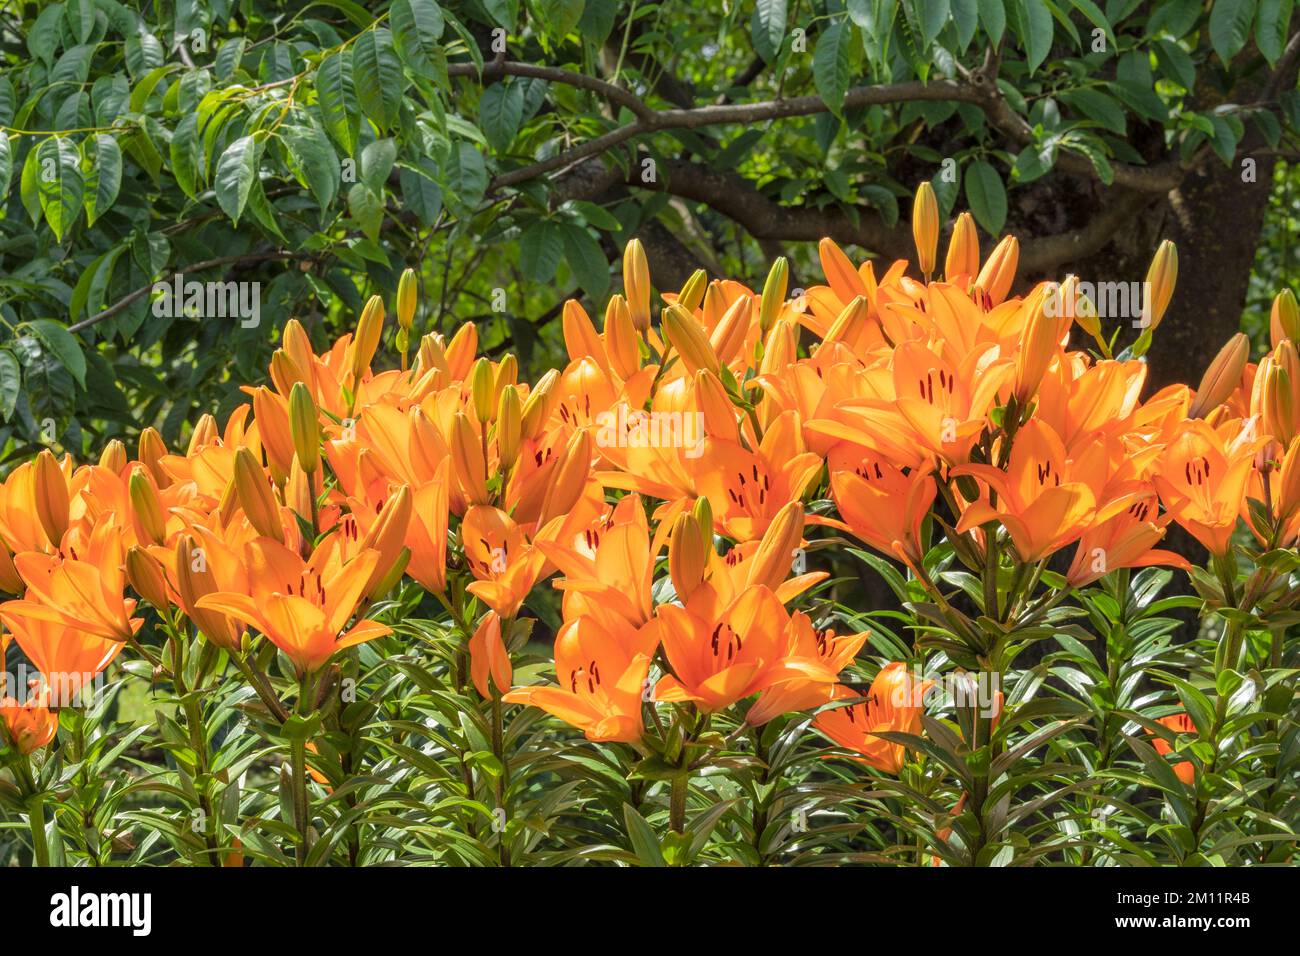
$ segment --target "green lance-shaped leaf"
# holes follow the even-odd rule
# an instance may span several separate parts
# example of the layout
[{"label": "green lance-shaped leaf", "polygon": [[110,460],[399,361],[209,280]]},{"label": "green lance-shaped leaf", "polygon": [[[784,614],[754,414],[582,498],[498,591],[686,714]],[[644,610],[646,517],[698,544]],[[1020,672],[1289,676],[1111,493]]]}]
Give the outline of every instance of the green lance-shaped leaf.
[{"label": "green lance-shaped leaf", "polygon": [[51,137],[42,142],[37,150],[36,182],[41,210],[57,241],[61,242],[80,212],[83,200],[84,183],[80,168],[80,154],[71,140],[64,137]]},{"label": "green lance-shaped leaf", "polygon": [[445,22],[441,9],[434,0],[394,0],[389,10],[389,17],[396,54],[416,72],[427,73],[431,71],[430,59],[438,52],[438,42],[445,28]]},{"label": "green lance-shaped leaf", "polygon": [[111,208],[119,193],[122,175],[122,154],[116,138],[111,134],[99,133],[83,143],[87,170],[85,184],[85,205],[88,225],[93,226],[96,220]]},{"label": "green lance-shaped leaf", "polygon": [[0,197],[7,197],[12,175],[12,152],[7,135],[0,134]]},{"label": "green lance-shaped leaf", "polygon": [[788,12],[788,0],[757,0],[751,24],[751,37],[756,51],[765,61],[770,62],[775,59],[781,47],[786,31]]},{"label": "green lance-shaped leaf", "polygon": [[986,161],[980,160],[971,164],[965,175],[965,193],[972,212],[980,226],[993,235],[999,235],[1006,218],[1007,210],[1007,199],[1002,179],[994,167]]},{"label": "green lance-shaped leaf", "polygon": [[817,41],[814,56],[813,69],[815,83],[818,93],[834,114],[840,115],[849,83],[849,47],[852,31],[846,19],[842,18],[831,23]]},{"label": "green lance-shaped leaf", "polygon": [[173,175],[178,185],[185,194],[192,199],[196,199],[200,185],[203,181],[203,152],[198,133],[198,113],[187,113],[178,123],[171,139],[170,148],[170,159]]},{"label": "green lance-shaped leaf", "polygon": [[401,67],[393,49],[391,34],[387,29],[376,28],[361,35],[354,44],[353,51],[354,82],[358,101],[364,114],[383,132],[391,128],[396,121],[400,108],[404,85]]},{"label": "green lance-shaped leaf", "polygon": [[51,319],[37,319],[26,324],[45,347],[75,379],[84,389],[86,370],[86,359],[74,336],[61,324]]},{"label": "green lance-shaped leaf", "polygon": [[1256,11],[1256,0],[1217,0],[1210,9],[1209,32],[1212,46],[1224,64],[1228,64],[1245,46],[1249,38],[1251,27]]},{"label": "green lance-shaped leaf", "polygon": [[351,51],[345,50],[326,57],[319,66],[316,77],[316,91],[321,120],[324,128],[345,155],[351,156],[357,144],[359,120],[356,113],[350,109],[350,104],[355,101],[352,58]]},{"label": "green lance-shaped leaf", "polygon": [[281,133],[297,168],[298,177],[302,183],[308,187],[322,209],[330,205],[338,193],[341,177],[339,161],[336,152],[325,133],[317,125],[283,126]]},{"label": "green lance-shaped leaf", "polygon": [[7,350],[0,350],[0,417],[7,421],[12,417],[21,389],[21,373],[19,363],[13,353]]},{"label": "green lance-shaped leaf", "polygon": [[480,101],[480,124],[489,143],[499,152],[504,152],[515,138],[523,115],[524,97],[522,85],[516,83],[501,82],[491,85],[484,91]]},{"label": "green lance-shaped leaf", "polygon": [[223,211],[237,224],[247,202],[257,170],[257,144],[251,135],[240,138],[229,145],[216,164],[215,191],[218,202]]}]

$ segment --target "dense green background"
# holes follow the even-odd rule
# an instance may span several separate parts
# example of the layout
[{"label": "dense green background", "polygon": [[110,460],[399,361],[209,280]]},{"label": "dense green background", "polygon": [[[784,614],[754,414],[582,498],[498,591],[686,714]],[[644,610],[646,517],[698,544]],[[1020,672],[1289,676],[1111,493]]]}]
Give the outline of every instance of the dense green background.
[{"label": "dense green background", "polygon": [[[26,456],[43,443],[89,455],[110,435],[132,436],[151,423],[174,443],[200,410],[231,409],[242,383],[260,380],[283,323],[297,315],[322,345],[347,327],[367,294],[392,291],[402,267],[417,266],[423,283],[419,331],[478,321],[488,351],[517,350],[529,374],[562,361],[556,318],[564,298],[578,294],[595,314],[618,277],[617,250],[634,233],[645,241],[659,285],[673,289],[695,265],[758,282],[773,254],[792,256],[795,285],[819,281],[814,240],[831,234],[859,255],[908,256],[907,197],[952,158],[957,180],[935,180],[945,213],[969,206],[988,235],[1007,229],[1023,237],[1025,280],[1073,269],[1092,279],[1138,279],[1159,237],[1180,239],[1186,299],[1171,311],[1167,365],[1161,375],[1193,380],[1243,311],[1256,334],[1277,286],[1296,282],[1294,240],[1300,183],[1287,166],[1300,122],[1292,0],[1193,2],[970,0],[762,0],[706,6],[605,0],[404,0],[367,7],[349,1],[122,3],[106,0],[7,3],[0,16],[0,394],[0,461]],[[262,325],[249,330],[228,319],[154,316],[146,289],[179,269],[192,278],[261,282]],[[1242,159],[1258,162],[1259,184],[1240,186]],[[1171,187],[1188,189],[1183,218],[1171,216]]]}]

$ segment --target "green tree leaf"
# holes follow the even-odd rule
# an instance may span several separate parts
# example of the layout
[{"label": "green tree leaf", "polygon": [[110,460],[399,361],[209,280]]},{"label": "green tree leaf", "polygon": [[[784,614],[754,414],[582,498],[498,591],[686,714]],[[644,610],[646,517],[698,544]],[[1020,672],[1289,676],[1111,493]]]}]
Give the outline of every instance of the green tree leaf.
[{"label": "green tree leaf", "polygon": [[405,87],[400,64],[394,52],[390,31],[377,27],[362,34],[353,45],[353,69],[356,94],[362,111],[375,125],[381,133],[388,131],[396,122]]},{"label": "green tree leaf", "polygon": [[0,415],[6,422],[10,420],[14,412],[22,385],[20,365],[13,353],[7,350],[0,350]]},{"label": "green tree leaf", "polygon": [[570,224],[563,224],[562,239],[565,257],[579,284],[593,300],[600,301],[608,290],[610,282],[609,264],[599,244],[586,228]]},{"label": "green tree leaf", "polygon": [[350,106],[355,100],[352,60],[351,52],[347,50],[327,56],[321,63],[316,73],[316,89],[318,106],[323,127],[346,156],[353,156],[357,142],[359,119]]},{"label": "green tree leaf", "polygon": [[216,197],[222,210],[237,224],[247,203],[252,185],[257,173],[258,147],[252,135],[239,138],[228,146],[217,163],[214,184]]},{"label": "green tree leaf", "polygon": [[418,72],[427,73],[431,71],[431,59],[439,51],[438,42],[445,28],[445,22],[440,6],[433,0],[394,0],[389,9],[389,17],[395,51],[402,61]]},{"label": "green tree leaf", "polygon": [[80,213],[83,201],[84,183],[80,168],[80,154],[71,139],[64,137],[51,137],[41,142],[37,150],[37,185],[41,210],[57,241],[61,242]]},{"label": "green tree leaf", "polygon": [[27,323],[27,327],[31,329],[38,339],[83,388],[85,384],[86,362],[84,355],[74,336],[61,324],[51,319],[36,319]]},{"label": "green tree leaf", "polygon": [[96,220],[112,207],[118,196],[122,175],[122,154],[116,139],[112,134],[98,133],[83,143],[87,168],[85,183],[85,205],[88,226],[93,226]]},{"label": "green tree leaf", "polygon": [[522,85],[515,83],[502,81],[485,88],[480,101],[480,125],[489,142],[497,152],[506,152],[518,132],[523,113],[524,99]]},{"label": "green tree leaf", "polygon": [[1217,0],[1210,8],[1209,30],[1212,46],[1224,64],[1228,64],[1245,46],[1248,40],[1256,9],[1255,0]]},{"label": "green tree leaf", "polygon": [[851,29],[846,19],[842,18],[832,22],[818,39],[814,54],[813,68],[815,84],[819,95],[833,113],[840,116],[849,81],[849,44],[851,37]]},{"label": "green tree leaf", "polygon": [[780,50],[786,34],[788,11],[788,0],[757,0],[751,23],[751,36],[755,50],[767,63],[775,59]]},{"label": "green tree leaf", "polygon": [[994,236],[1000,235],[1007,213],[1007,199],[1002,178],[991,164],[979,159],[968,166],[964,174],[965,195],[975,219],[986,232]]}]

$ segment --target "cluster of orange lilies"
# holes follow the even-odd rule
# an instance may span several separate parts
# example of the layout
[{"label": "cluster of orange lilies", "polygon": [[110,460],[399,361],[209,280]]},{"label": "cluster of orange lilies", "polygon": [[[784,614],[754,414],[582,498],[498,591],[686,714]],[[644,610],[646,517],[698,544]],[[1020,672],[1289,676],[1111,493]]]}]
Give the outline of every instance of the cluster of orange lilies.
[{"label": "cluster of orange lilies", "polygon": [[[970,214],[957,217],[941,270],[938,266],[939,216],[927,183],[917,197],[913,225],[922,276],[853,261],[829,238],[819,244],[825,283],[790,294],[787,263],[779,259],[760,290],[697,273],[654,314],[646,255],[634,239],[624,252],[624,294],[612,296],[599,325],[573,300],[562,312],[568,366],[523,383],[515,356],[479,357],[476,327],[425,335],[412,358],[405,351],[416,312],[415,275],[403,275],[395,304],[399,367],[374,367],[387,316],[379,296],[368,302],[354,332],[318,353],[298,321],[288,323],[268,377],[223,424],[202,416],[181,452],[147,427],[133,456],[116,440],[90,465],[46,451],[11,471],[0,497],[0,621],[47,681],[23,701],[5,698],[5,725],[24,752],[48,744],[58,725],[49,685],[78,686],[106,668],[125,646],[151,657],[139,634],[148,607],[246,664],[245,649],[264,638],[306,676],[353,646],[393,633],[368,612],[406,579],[442,600],[469,593],[480,605],[465,636],[473,685],[484,698],[543,708],[598,741],[637,741],[655,704],[688,704],[706,714],[742,703],[750,727],[791,712],[818,710],[817,729],[870,766],[896,774],[906,752],[876,732],[919,733],[922,685],[900,661],[886,666],[866,693],[840,681],[867,635],[837,634],[790,605],[828,576],[805,568],[809,542],[820,528],[851,535],[931,586],[925,556],[940,533],[976,569],[996,546],[1026,568],[1072,547],[1067,585],[1080,588],[1119,568],[1187,562],[1158,546],[1172,520],[1222,556],[1240,517],[1272,548],[1293,546],[1300,531],[1300,313],[1288,293],[1273,305],[1273,350],[1255,366],[1243,335],[1229,341],[1197,389],[1175,384],[1141,400],[1147,366],[1138,358],[1113,358],[1096,312],[1073,278],[1010,297],[1017,266],[1017,240],[1005,237],[983,261]],[[547,581],[562,592],[562,624],[554,639],[555,684],[515,687],[509,638],[529,596]],[[1148,338],[1169,305],[1177,259],[1166,245],[1153,262],[1140,323]],[[1098,349],[1071,348],[1091,336]],[[834,505],[804,511],[818,497]]]}]

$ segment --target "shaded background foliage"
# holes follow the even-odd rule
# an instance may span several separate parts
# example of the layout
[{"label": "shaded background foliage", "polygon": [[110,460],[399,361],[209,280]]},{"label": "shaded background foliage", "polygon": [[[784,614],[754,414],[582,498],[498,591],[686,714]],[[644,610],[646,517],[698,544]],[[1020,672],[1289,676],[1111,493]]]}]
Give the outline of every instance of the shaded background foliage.
[{"label": "shaded background foliage", "polygon": [[[297,315],[321,345],[348,327],[368,294],[391,296],[402,267],[418,267],[424,288],[417,332],[478,321],[488,352],[517,351],[530,375],[563,361],[557,318],[563,299],[579,295],[593,310],[616,280],[616,252],[634,234],[645,242],[659,286],[674,290],[696,266],[760,281],[773,254],[790,255],[796,285],[820,280],[814,241],[824,235],[887,259],[911,254],[905,199],[922,179],[933,179],[945,214],[968,204],[988,237],[1009,230],[1022,238],[1022,282],[1074,270],[1091,281],[1139,280],[1159,238],[1178,240],[1183,273],[1152,379],[1193,381],[1241,318],[1259,343],[1272,293],[1295,278],[1294,230],[1300,186],[1291,166],[1300,114],[1293,0],[1037,1],[1020,0],[767,0],[727,4],[705,15],[695,4],[565,0],[402,0],[370,8],[345,0],[310,2],[10,2],[0,13],[0,319],[0,440],[6,462],[49,444],[81,455],[154,424],[174,443],[199,411],[227,412],[242,399],[236,383],[261,380],[283,323]],[[261,323],[252,329],[228,318],[154,314],[149,285],[179,272],[191,279],[260,282]]]}]

